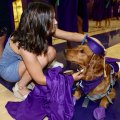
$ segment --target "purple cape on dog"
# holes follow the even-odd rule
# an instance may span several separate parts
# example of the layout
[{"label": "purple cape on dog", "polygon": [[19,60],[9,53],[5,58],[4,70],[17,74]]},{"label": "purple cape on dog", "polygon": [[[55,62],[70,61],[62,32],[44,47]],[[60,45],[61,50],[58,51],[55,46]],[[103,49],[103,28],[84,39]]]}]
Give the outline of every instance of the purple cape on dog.
[{"label": "purple cape on dog", "polygon": [[46,75],[47,85],[45,86],[40,85],[36,85],[34,89],[28,96],[24,101],[20,102],[8,102],[6,106],[7,109],[10,115],[16,120],[43,120],[46,115],[49,119],[50,120],[71,120],[73,116],[74,110],[74,104],[73,97],[71,93],[71,89],[74,81],[72,76],[71,75],[67,75],[62,73],[62,68],[58,67],[48,70]]}]

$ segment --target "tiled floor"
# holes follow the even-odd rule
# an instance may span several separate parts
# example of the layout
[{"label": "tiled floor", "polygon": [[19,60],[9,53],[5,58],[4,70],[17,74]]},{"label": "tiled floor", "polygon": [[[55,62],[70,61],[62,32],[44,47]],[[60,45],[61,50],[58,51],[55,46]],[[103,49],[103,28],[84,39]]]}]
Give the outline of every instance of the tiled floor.
[{"label": "tiled floor", "polygon": [[[107,48],[118,43],[120,43],[120,19],[119,21],[117,20],[112,20],[112,24],[111,27],[107,28],[95,28],[94,26],[94,22],[92,21],[89,22],[89,27],[90,25],[89,32],[88,34],[91,36],[93,36],[99,39],[105,46]],[[17,99],[13,96],[12,92],[11,92],[7,89],[0,83],[0,120],[13,120],[8,114],[5,108],[5,104],[9,101],[18,101],[18,99]],[[53,42],[58,52],[58,56],[57,57],[58,61],[65,63],[63,52],[61,52],[64,48],[65,50],[66,44],[64,43],[60,40],[58,40],[54,39]],[[114,110],[118,109],[117,112],[118,116],[119,116],[120,112],[119,113],[118,110],[120,111],[120,108],[114,108],[116,106],[117,106],[117,102],[115,105],[115,106],[113,106],[113,110],[116,111]],[[120,119],[115,117],[115,119],[112,118],[112,117],[105,120],[120,120]],[[114,111],[113,113],[112,113],[109,111],[108,110],[108,114],[112,114],[114,115]],[[80,115],[83,115],[84,113],[85,112],[81,111]],[[76,113],[77,117],[79,115],[78,110]],[[87,120],[93,120],[93,118],[88,118],[90,119],[84,119]],[[76,118],[75,120],[81,120],[80,118]],[[120,84],[117,85],[120,87]],[[118,53],[120,53],[119,50]],[[120,93],[119,90],[118,93]],[[80,109],[80,108],[81,107],[77,108]],[[9,87],[8,85],[7,87]],[[110,32],[111,31],[113,32]],[[119,106],[119,103],[118,105]],[[87,116],[87,113],[86,114]]]},{"label": "tiled floor", "polygon": [[1,84],[0,85],[0,120],[13,120],[11,117],[11,115],[10,117],[5,108],[6,103],[9,101],[18,101],[18,99],[16,99],[13,95],[11,91],[10,91]]},{"label": "tiled floor", "polygon": [[[120,29],[120,20],[111,20],[111,26],[106,28],[105,26],[104,28],[104,21],[102,22],[103,24],[102,23],[102,28],[95,28],[95,21],[91,20],[89,20],[89,30],[88,35],[91,36],[100,34],[105,33],[103,34],[108,34],[109,37],[109,32],[112,31],[116,31]],[[64,42],[66,41],[64,41],[59,39],[55,39],[54,37],[53,42],[53,44],[58,44]]]}]

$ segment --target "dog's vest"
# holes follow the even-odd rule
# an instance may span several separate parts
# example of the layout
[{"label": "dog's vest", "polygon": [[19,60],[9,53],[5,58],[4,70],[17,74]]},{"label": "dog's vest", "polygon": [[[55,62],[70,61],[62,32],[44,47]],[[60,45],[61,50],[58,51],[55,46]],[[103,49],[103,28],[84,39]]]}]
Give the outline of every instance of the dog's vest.
[{"label": "dog's vest", "polygon": [[[81,90],[85,93],[83,94],[86,94],[86,97],[93,101],[103,98],[105,95],[107,97],[110,103],[112,103],[112,100],[108,97],[110,96],[108,96],[112,89],[115,83],[116,79],[117,79],[115,74],[118,72],[119,68],[117,63],[109,63],[112,68],[110,76],[110,84],[107,88],[106,92],[103,94],[99,94],[91,96],[87,94],[89,93],[89,92],[95,88],[96,88],[96,86],[100,84],[104,78],[104,74],[101,76],[95,79],[96,80],[88,81],[80,80],[80,81],[76,83],[76,87],[80,86]],[[75,90],[75,87],[74,88]]]}]

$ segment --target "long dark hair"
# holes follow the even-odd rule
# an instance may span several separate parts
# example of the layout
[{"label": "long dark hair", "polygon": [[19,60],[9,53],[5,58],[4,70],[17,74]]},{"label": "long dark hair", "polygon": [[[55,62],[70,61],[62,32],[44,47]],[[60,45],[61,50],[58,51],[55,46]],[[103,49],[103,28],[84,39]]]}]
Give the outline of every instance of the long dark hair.
[{"label": "long dark hair", "polygon": [[39,2],[33,2],[29,4],[27,9],[22,13],[21,18],[18,29],[12,34],[14,43],[18,42],[18,48],[22,48],[21,47],[26,50],[34,53],[38,55],[42,53],[43,51],[44,53],[46,52],[48,47],[47,46],[47,39],[52,33],[53,25],[53,21],[52,23],[54,16],[54,10],[52,6],[45,3]]}]

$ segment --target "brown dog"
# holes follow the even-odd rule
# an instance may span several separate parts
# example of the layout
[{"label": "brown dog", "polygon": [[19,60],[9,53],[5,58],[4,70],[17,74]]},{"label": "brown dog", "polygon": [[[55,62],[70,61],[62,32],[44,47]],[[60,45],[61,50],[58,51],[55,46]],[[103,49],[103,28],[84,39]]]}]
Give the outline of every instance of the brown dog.
[{"label": "brown dog", "polygon": [[[85,45],[80,45],[76,47],[71,49],[67,49],[66,52],[66,58],[67,60],[76,64],[79,65],[80,68],[82,68],[81,73],[82,74],[84,74],[84,76],[81,81],[86,83],[96,84],[96,86],[92,85],[95,86],[89,89],[91,90],[89,90],[88,86],[79,86],[75,92],[74,96],[78,99],[80,98],[83,92],[88,96],[88,98],[94,101],[95,100],[101,99],[100,106],[106,108],[107,108],[108,104],[111,103],[112,103],[112,101],[116,96],[116,92],[114,88],[113,87],[115,81],[114,80],[116,76],[116,73],[110,73],[112,72],[112,68],[111,65],[107,64],[104,63],[104,58],[103,56],[94,54],[93,52],[87,44],[83,44]],[[104,71],[106,71],[106,76],[104,75]],[[84,91],[85,89],[85,93]],[[88,88],[85,88],[86,87]]]}]

